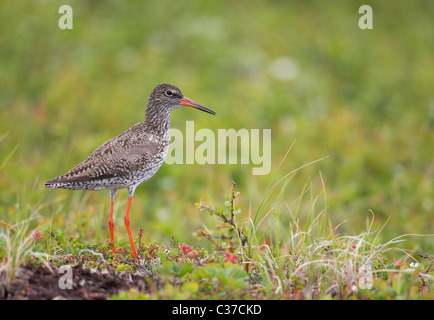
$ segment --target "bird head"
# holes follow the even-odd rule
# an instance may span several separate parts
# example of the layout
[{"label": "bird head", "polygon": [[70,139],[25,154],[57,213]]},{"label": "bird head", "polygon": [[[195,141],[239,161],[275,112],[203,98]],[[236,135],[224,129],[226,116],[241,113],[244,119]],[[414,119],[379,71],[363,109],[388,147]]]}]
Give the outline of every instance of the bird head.
[{"label": "bird head", "polygon": [[156,86],[150,96],[149,103],[154,103],[164,108],[168,108],[170,111],[176,108],[185,106],[194,108],[214,115],[217,113],[214,111],[194,101],[183,96],[183,95],[179,88],[173,85],[165,83],[163,83]]}]

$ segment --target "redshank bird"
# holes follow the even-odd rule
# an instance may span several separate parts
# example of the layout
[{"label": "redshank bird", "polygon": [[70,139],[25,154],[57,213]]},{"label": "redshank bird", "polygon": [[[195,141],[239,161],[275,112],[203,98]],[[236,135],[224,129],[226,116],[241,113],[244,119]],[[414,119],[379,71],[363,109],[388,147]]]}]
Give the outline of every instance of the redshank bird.
[{"label": "redshank bird", "polygon": [[156,173],[163,163],[167,153],[170,141],[170,119],[171,111],[182,106],[192,107],[206,112],[215,115],[215,112],[183,96],[179,88],[170,84],[164,83],[156,86],[149,98],[146,109],[145,121],[134,125],[124,132],[101,145],[81,163],[66,173],[45,183],[46,188],[59,188],[75,190],[101,190],[110,189],[111,204],[109,222],[109,227],[113,254],[115,253],[113,229],[114,228],[113,213],[114,200],[118,190],[124,188],[128,190],[128,200],[124,220],[131,245],[132,257],[136,257],[137,253],[130,227],[130,210],[132,198],[138,185],[149,179]]}]

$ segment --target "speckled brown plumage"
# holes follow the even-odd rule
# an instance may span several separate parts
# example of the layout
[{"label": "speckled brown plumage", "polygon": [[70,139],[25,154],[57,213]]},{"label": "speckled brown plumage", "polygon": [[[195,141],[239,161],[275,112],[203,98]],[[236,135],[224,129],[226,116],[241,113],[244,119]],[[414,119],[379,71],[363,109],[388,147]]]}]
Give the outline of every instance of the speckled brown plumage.
[{"label": "speckled brown plumage", "polygon": [[133,126],[123,133],[105,143],[98,148],[84,161],[66,173],[47,182],[46,186],[50,188],[62,188],[76,190],[89,190],[116,189],[127,188],[145,181],[154,175],[163,162],[168,149],[170,140],[169,131],[167,130],[161,135],[152,132],[146,122],[142,122]]},{"label": "speckled brown plumage", "polygon": [[110,189],[112,204],[109,223],[112,242],[113,240],[113,222],[112,218],[113,204],[118,189],[127,188],[129,195],[129,199],[125,219],[134,255],[137,255],[129,228],[129,206],[136,187],[153,176],[161,166],[167,153],[170,141],[170,115],[172,110],[184,106],[189,106],[213,114],[215,112],[195,102],[184,97],[179,88],[170,84],[163,83],[155,87],[149,98],[146,110],[146,116],[145,121],[134,125],[124,132],[101,145],[81,163],[66,173],[45,183],[46,188],[61,188],[75,190],[95,190]]}]

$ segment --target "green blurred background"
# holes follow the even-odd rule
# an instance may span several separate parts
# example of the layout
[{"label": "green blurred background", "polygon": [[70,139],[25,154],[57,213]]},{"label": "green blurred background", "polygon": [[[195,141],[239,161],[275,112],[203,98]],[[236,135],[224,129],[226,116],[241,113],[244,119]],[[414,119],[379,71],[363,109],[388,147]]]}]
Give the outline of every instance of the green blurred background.
[{"label": "green blurred background", "polygon": [[[328,158],[299,171],[286,188],[283,197],[289,205],[297,199],[307,182],[315,194],[321,193],[323,179],[327,198],[327,211],[340,235],[364,232],[371,209],[375,215],[374,229],[378,230],[388,221],[381,233],[382,241],[407,233],[428,234],[434,230],[434,198],[433,187],[434,165],[434,1],[308,1],[242,1],[60,1],[18,1],[2,0],[0,7],[0,219],[14,224],[18,214],[38,210],[38,224],[50,222],[66,231],[66,235],[86,239],[108,239],[109,193],[44,189],[44,182],[67,171],[83,160],[100,144],[144,119],[147,97],[158,82],[168,82],[179,86],[186,96],[216,111],[217,117],[186,108],[174,111],[171,120],[172,127],[185,131],[185,121],[194,119],[196,128],[272,129],[272,170],[269,175],[251,176],[252,165],[164,165],[156,175],[137,189],[131,213],[133,233],[143,227],[146,241],[169,241],[173,234],[177,241],[199,241],[193,236],[196,229],[213,222],[197,213],[193,203],[202,200],[209,204],[222,204],[233,179],[241,193],[239,203],[245,217],[254,214],[273,175],[277,178],[315,159]],[[128,241],[122,219],[128,193],[118,193],[116,208],[116,238]],[[358,8],[364,4],[372,5],[374,15],[374,30],[360,30]],[[58,29],[59,7],[67,2],[73,9],[73,30]],[[409,237],[404,245],[425,251],[434,250],[432,237]],[[294,145],[282,166],[278,165],[294,141]],[[281,234],[289,230],[282,218]]]}]

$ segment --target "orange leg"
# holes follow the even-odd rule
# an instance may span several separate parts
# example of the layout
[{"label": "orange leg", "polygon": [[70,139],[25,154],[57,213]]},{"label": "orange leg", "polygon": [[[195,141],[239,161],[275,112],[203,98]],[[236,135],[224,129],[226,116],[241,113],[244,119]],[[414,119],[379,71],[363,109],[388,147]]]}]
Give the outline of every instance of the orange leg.
[{"label": "orange leg", "polygon": [[137,252],[135,246],[132,234],[130,227],[130,219],[129,214],[131,205],[132,197],[129,197],[128,200],[126,211],[124,217],[124,219],[128,234],[131,246],[132,252],[132,256],[134,259],[137,255]]},{"label": "orange leg", "polygon": [[112,252],[115,253],[114,239],[114,235],[113,231],[114,227],[113,212],[114,202],[112,199],[111,204],[110,214],[109,221],[109,226],[110,234],[112,245]]}]

